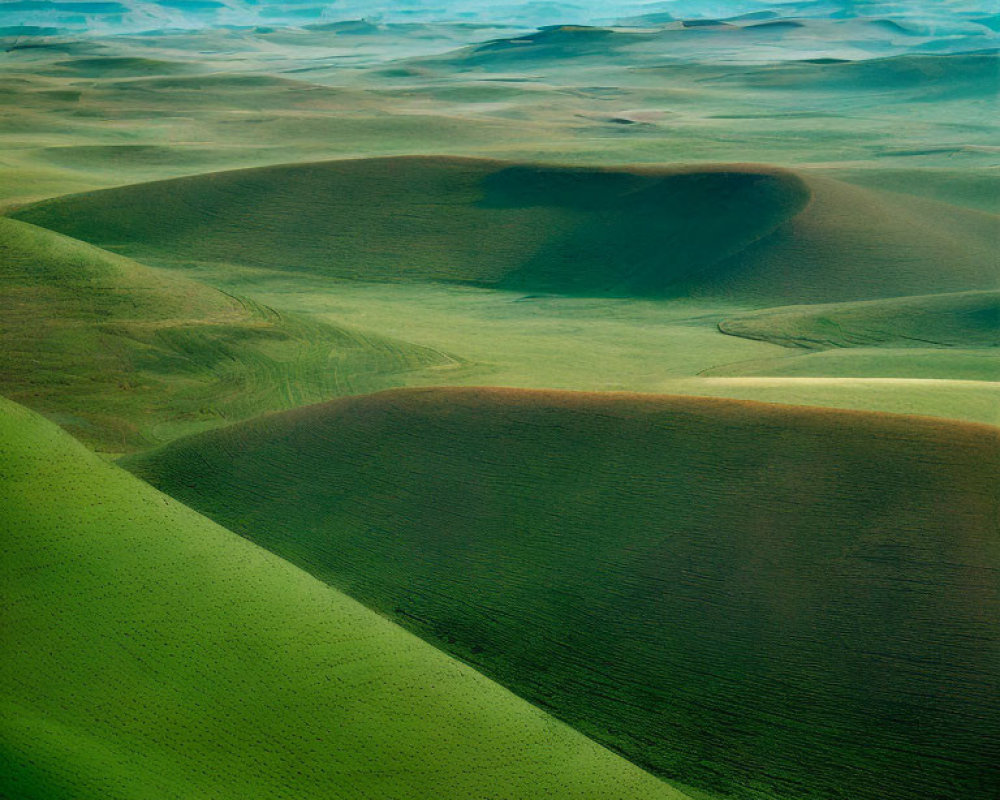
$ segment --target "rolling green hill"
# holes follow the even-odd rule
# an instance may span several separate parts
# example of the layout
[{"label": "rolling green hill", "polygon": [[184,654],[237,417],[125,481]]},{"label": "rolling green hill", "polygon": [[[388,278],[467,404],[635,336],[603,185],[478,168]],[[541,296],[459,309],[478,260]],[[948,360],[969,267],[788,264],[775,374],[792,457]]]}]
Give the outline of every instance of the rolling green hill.
[{"label": "rolling green hill", "polygon": [[940,54],[908,54],[889,57],[821,63],[807,61],[778,63],[736,74],[731,73],[722,79],[750,87],[802,92],[837,91],[857,97],[874,92],[885,102],[913,101],[926,102],[943,99],[974,98],[989,98],[995,95],[1000,85],[1000,61],[996,52]]},{"label": "rolling green hill", "polygon": [[781,299],[788,303],[820,303],[999,288],[1000,276],[996,269],[996,245],[1000,231],[1000,216],[915,197],[880,192],[809,174],[806,179],[810,192],[810,205],[770,234],[720,264],[702,281],[689,283],[691,293]]},{"label": "rolling green hill", "polygon": [[994,215],[900,195],[890,195],[818,177],[747,165],[641,168],[563,167],[444,157],[408,157],[287,165],[200,175],[57,198],[21,209],[13,216],[152,263],[179,266],[208,263],[315,272],[331,277],[379,281],[442,281],[567,294],[667,295],[676,294],[813,302],[996,288],[996,273],[991,267],[998,222]]},{"label": "rolling green hill", "polygon": [[699,272],[775,228],[806,201],[802,184],[792,173],[747,167],[620,171],[611,169],[532,166],[477,159],[414,157],[331,162],[241,170],[131,186],[57,199],[16,212],[15,217],[157,263],[224,262],[274,269],[308,270],[335,277],[368,280],[448,281],[539,290],[589,293],[661,291],[684,275]]},{"label": "rolling green hill", "polygon": [[148,267],[112,253],[23,222],[0,218],[0,389],[11,398],[42,411],[97,448],[119,453],[255,414],[392,385],[405,370],[452,362],[438,352],[280,312],[170,273]]},{"label": "rolling green hill", "polygon": [[718,327],[724,333],[787,346],[821,350],[831,348],[886,346],[890,347],[991,348],[1000,347],[1000,291],[984,291],[912,297],[864,302],[797,306],[769,309],[723,320]]},{"label": "rolling green hill", "polygon": [[[1000,363],[1000,354],[993,348],[891,348],[881,347],[861,348],[853,347],[813,351],[804,350],[792,351],[793,355],[759,360],[752,360],[705,370],[702,377],[729,377],[748,376],[853,378],[894,378],[951,381],[997,382]],[[995,411],[995,416],[1000,417],[1000,406]]]},{"label": "rolling green hill", "polygon": [[120,77],[131,78],[140,76],[181,74],[198,69],[195,65],[180,62],[141,57],[117,56],[96,56],[98,57],[68,59],[55,62],[49,71],[57,74],[65,72],[75,76],[100,79]]},{"label": "rolling green hill", "polygon": [[0,702],[0,796],[22,800],[78,800],[196,798],[477,798],[682,799],[682,795],[286,562],[214,524],[97,457],[38,415],[0,398],[0,528],[3,534]]},{"label": "rolling green hill", "polygon": [[1000,552],[996,526],[998,441],[995,428],[923,418],[774,406],[702,398],[488,389],[428,389],[391,392],[290,411],[188,438],[122,463],[139,476],[372,607],[657,774],[740,800],[992,798],[1000,785],[995,746],[1000,730],[995,666],[1000,655]]}]

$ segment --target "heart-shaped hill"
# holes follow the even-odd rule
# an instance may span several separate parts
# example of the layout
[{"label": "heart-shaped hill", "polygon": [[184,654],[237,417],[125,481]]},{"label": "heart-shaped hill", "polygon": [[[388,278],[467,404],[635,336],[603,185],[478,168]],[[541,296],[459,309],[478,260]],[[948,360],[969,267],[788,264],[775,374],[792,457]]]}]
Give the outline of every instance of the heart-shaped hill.
[{"label": "heart-shaped hill", "polygon": [[318,273],[334,278],[373,281],[444,281],[520,290],[589,295],[645,295],[698,294],[820,302],[996,287],[996,276],[990,268],[997,218],[988,214],[862,188],[773,167],[746,165],[704,165],[681,167],[569,167],[465,158],[412,156],[287,165],[214,173],[133,185],[52,199],[17,211],[13,216],[155,264],[215,263]]},{"label": "heart-shaped hill", "polygon": [[279,269],[307,270],[341,278],[383,281],[447,281],[568,293],[655,293],[690,275],[703,271],[769,233],[803,206],[809,194],[796,175],[772,169],[747,167],[622,170],[513,164],[480,159],[407,157],[353,160],[231,171],[122,187],[52,200],[15,213],[15,217],[154,262],[220,262]]},{"label": "heart-shaped hill", "polygon": [[994,665],[1000,656],[996,512],[998,461],[996,428],[921,418],[698,398],[492,389],[421,389],[343,399],[193,436],[122,463],[157,487],[357,598],[662,777],[732,798],[907,800],[918,797],[987,798],[1000,783],[994,746],[1000,729]]}]

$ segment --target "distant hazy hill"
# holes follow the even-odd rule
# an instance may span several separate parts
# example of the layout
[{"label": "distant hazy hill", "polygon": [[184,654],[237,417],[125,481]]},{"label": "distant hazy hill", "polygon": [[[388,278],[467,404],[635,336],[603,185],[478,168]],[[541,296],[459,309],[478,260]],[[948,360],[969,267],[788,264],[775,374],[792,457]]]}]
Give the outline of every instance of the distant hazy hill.
[{"label": "distant hazy hill", "polygon": [[208,174],[56,198],[16,211],[18,218],[154,263],[178,265],[217,262],[283,270],[302,270],[338,278],[384,281],[441,281],[570,294],[666,295],[674,293],[817,302],[995,288],[994,250],[998,227],[996,216],[909,197],[888,194],[770,167],[739,165],[614,168],[566,167],[447,157],[410,157],[296,164]]},{"label": "distant hazy hill", "polygon": [[557,25],[520,36],[489,41],[443,57],[441,61],[464,67],[489,67],[493,69],[516,68],[525,61],[542,62],[592,57],[605,62],[617,51],[649,38],[647,34],[589,26]]},{"label": "distant hazy hill", "polygon": [[486,0],[440,0],[431,4],[406,0],[339,0],[333,4],[319,0],[10,0],[0,7],[0,24],[25,28],[56,25],[61,31],[147,31],[153,28],[189,28],[266,25],[301,26],[359,20],[490,22],[531,27],[561,24],[594,24],[617,18],[630,24],[657,24],[674,19],[698,21],[713,18],[755,19],[767,14],[824,19],[861,16],[898,19],[914,26],[957,28],[996,12],[985,0],[950,0],[946,3],[929,0],[864,0],[747,0],[633,0],[610,4],[596,0],[535,0],[497,3]]},{"label": "distant hazy hill", "polygon": [[[951,31],[899,23],[890,19],[827,19],[795,18],[726,20],[703,18],[664,21],[656,14],[631,20],[628,27],[554,25],[526,34],[495,39],[420,60],[424,64],[461,71],[504,72],[522,70],[553,72],[587,65],[655,67],[662,64],[693,63],[715,66],[720,74],[730,76],[734,64],[773,64],[786,82],[797,81],[800,88],[838,88],[862,90],[878,84],[885,90],[896,81],[915,83],[915,72],[926,69],[928,82],[939,85],[950,81],[968,83],[970,63],[943,61],[947,54],[972,59],[982,81],[996,83],[996,50],[1000,42],[994,30],[968,22]],[[838,70],[818,69],[841,62],[858,65]],[[797,62],[813,62],[813,69],[795,69]],[[781,85],[774,76],[755,85]],[[890,62],[895,59],[913,59],[913,64]],[[932,65],[929,60],[937,57],[940,63]]]},{"label": "distant hazy hill", "polygon": [[128,468],[225,525],[293,561],[470,663],[603,743],[665,776],[733,798],[908,800],[919,797],[992,799],[1000,782],[995,746],[1000,732],[995,666],[1000,656],[997,527],[998,436],[993,428],[926,419],[692,398],[483,389],[398,391],[300,409],[189,438],[127,461]]},{"label": "distant hazy hill", "polygon": [[344,798],[539,798],[683,800],[677,792],[286,562],[214,524],[96,456],[34,413],[0,398],[0,524],[5,550],[0,566],[3,624],[0,633],[0,796],[14,800],[156,800],[170,798]]},{"label": "distant hazy hill", "polygon": [[842,91],[856,98],[874,92],[891,103],[968,98],[994,98],[1000,88],[1000,56],[995,52],[943,55],[913,54],[854,61],[818,60],[776,64],[724,76],[721,80],[759,89],[778,89],[807,93],[819,91]]}]

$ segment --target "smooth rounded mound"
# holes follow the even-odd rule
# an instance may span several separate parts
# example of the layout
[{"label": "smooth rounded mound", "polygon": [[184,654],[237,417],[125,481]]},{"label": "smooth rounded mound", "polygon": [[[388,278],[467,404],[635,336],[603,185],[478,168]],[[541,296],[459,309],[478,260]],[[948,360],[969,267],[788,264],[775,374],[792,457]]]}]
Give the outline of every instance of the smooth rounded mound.
[{"label": "smooth rounded mound", "polygon": [[351,398],[269,417],[180,441],[125,462],[139,476],[398,621],[638,763],[682,783],[736,798],[907,800],[916,797],[991,798],[1000,781],[993,745],[1000,732],[994,665],[1000,657],[997,526],[998,432],[991,427],[929,419],[702,398],[490,389],[422,389]]}]

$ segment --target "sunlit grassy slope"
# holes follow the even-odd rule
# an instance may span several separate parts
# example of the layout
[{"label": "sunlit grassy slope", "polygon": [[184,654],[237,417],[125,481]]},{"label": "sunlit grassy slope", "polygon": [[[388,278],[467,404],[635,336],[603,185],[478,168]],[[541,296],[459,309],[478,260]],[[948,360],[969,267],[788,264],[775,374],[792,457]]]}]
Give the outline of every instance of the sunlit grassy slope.
[{"label": "sunlit grassy slope", "polygon": [[[752,305],[718,298],[656,300],[627,298],[582,298],[431,284],[377,284],[348,281],[332,283],[316,275],[251,271],[227,267],[202,273],[205,279],[278,307],[331,322],[362,327],[390,338],[406,340],[454,355],[463,363],[448,369],[406,373],[405,385],[497,385],[510,387],[721,395],[752,400],[928,415],[996,424],[1000,421],[1000,384],[996,381],[1000,357],[995,348],[839,348],[820,352],[719,333],[718,322],[747,314]],[[850,381],[772,381],[767,377],[858,378]],[[703,380],[747,376],[763,378],[752,381]],[[919,379],[900,382],[882,378]]]},{"label": "sunlit grassy slope", "polygon": [[887,347],[852,347],[818,351],[802,350],[787,350],[779,357],[757,361],[752,360],[704,371],[703,376],[751,376],[893,378],[996,381],[1000,375],[1000,355],[995,348]]},{"label": "sunlit grassy slope", "polygon": [[48,421],[5,400],[0,400],[0,524],[3,536],[0,689],[0,796],[22,800],[205,798],[526,798],[678,798],[682,795],[284,561],[216,525],[92,454]]},{"label": "sunlit grassy slope", "polygon": [[788,346],[815,349],[882,346],[899,347],[1000,348],[1000,291],[984,291],[912,297],[889,300],[835,304],[798,306],[770,309],[721,321],[719,327],[722,332]]},{"label": "sunlit grassy slope", "polygon": [[[965,358],[955,364],[924,355],[897,354],[893,357],[866,356],[858,358],[820,359],[815,356],[770,361],[750,367],[721,369],[700,378],[665,380],[655,387],[657,391],[672,394],[740,399],[764,402],[832,408],[871,410],[899,414],[921,415],[1000,426],[1000,384],[997,380],[997,359]],[[898,377],[884,377],[894,371],[903,375]],[[928,377],[913,377],[923,372]],[[970,374],[961,377],[963,369]],[[956,374],[960,377],[941,377]]]},{"label": "sunlit grassy slope", "polygon": [[740,165],[673,168],[598,168],[562,167],[443,157],[417,157],[400,159],[364,159],[233,171],[130,186],[55,199],[14,212],[15,217],[142,259],[174,265],[211,262],[317,273],[331,277],[387,281],[455,281],[479,285],[576,294],[686,294],[784,299],[814,302],[989,288],[998,282],[992,263],[998,218],[989,214],[905,196],[882,194],[825,178],[805,177],[774,168]]},{"label": "sunlit grassy slope", "polygon": [[699,380],[670,381],[659,387],[663,390],[806,404],[839,405],[841,397],[869,403],[871,408],[907,413],[942,415],[984,422],[1000,425],[1000,294],[992,290],[845,303],[789,306],[763,310],[721,319],[719,329],[724,333],[792,348],[788,356],[724,365],[703,371]]},{"label": "sunlit grassy slope", "polygon": [[385,388],[399,372],[449,361],[431,350],[277,312],[272,309],[20,221],[0,218],[0,384],[7,395],[45,412],[96,447],[121,452],[269,410],[287,408],[341,394]]},{"label": "sunlit grassy slope", "polygon": [[485,389],[429,389],[391,392],[292,411],[195,436],[125,462],[138,475],[475,665],[522,695],[659,774],[736,798],[912,800],[917,797],[992,798],[1000,783],[994,744],[1000,731],[995,672],[998,650],[997,432],[993,428],[935,420],[688,398]]}]

